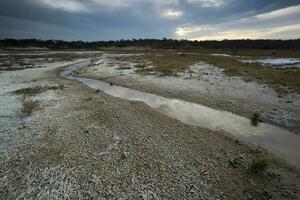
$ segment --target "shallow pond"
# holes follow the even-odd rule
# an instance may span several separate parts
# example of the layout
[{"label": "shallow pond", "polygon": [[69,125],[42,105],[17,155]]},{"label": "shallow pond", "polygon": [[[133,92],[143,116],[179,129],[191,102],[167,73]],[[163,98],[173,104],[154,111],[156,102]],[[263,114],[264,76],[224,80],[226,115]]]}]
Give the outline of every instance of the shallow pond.
[{"label": "shallow pond", "polygon": [[140,101],[168,116],[179,120],[187,124],[193,125],[214,130],[220,130],[231,134],[238,138],[257,146],[260,146],[277,156],[285,160],[289,163],[300,168],[300,136],[293,134],[286,130],[265,123],[261,123],[256,127],[252,126],[249,119],[229,112],[218,110],[198,104],[176,99],[171,99],[160,96],[131,89],[119,86],[113,86],[108,83],[102,81],[91,79],[72,76],[72,72],[77,69],[82,68],[90,64],[90,61],[86,61],[69,66],[60,74],[69,79],[77,80],[92,88],[101,90],[103,92],[112,96],[128,100]]}]

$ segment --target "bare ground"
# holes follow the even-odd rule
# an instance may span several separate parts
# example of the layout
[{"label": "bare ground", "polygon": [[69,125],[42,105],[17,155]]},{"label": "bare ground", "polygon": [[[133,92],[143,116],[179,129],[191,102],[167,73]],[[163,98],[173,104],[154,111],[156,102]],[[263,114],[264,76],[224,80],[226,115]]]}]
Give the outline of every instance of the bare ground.
[{"label": "bare ground", "polygon": [[45,84],[61,84],[65,86],[63,90],[47,91],[55,99],[46,105],[41,98],[43,108],[26,117],[18,131],[13,130],[10,134],[20,134],[20,142],[12,143],[13,147],[7,155],[2,157],[0,165],[0,199],[123,199],[274,199],[299,199],[299,170],[291,168],[274,158],[268,171],[257,175],[249,172],[247,168],[250,156],[258,151],[243,143],[227,136],[225,134],[187,125],[159,113],[142,103],[123,100],[109,96],[101,92],[97,93],[93,90],[74,81],[65,80],[57,75],[57,70],[51,70],[38,79],[38,83]]}]

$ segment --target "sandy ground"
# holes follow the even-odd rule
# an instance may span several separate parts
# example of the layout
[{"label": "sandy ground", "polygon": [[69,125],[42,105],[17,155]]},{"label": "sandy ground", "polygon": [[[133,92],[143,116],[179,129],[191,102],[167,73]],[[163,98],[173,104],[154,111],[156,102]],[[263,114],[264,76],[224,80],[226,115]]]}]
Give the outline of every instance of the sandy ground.
[{"label": "sandy ground", "polygon": [[220,110],[229,111],[247,117],[251,117],[254,112],[259,112],[262,116],[263,121],[285,128],[294,133],[299,134],[300,126],[300,95],[291,93],[283,96],[279,94],[267,85],[247,81],[239,77],[230,77],[223,73],[221,69],[211,65],[201,62],[190,67],[190,69],[184,73],[178,74],[178,77],[162,77],[155,74],[144,76],[135,72],[135,65],[141,64],[132,59],[132,55],[123,55],[105,54],[100,58],[96,59],[89,67],[81,71],[80,76],[102,80],[142,91],[158,94],[162,96],[180,99],[205,105]]},{"label": "sandy ground", "polygon": [[[0,131],[0,199],[299,199],[299,183],[300,172],[274,159],[266,172],[257,175],[248,171],[248,164],[250,157],[258,151],[222,133],[183,124],[152,109],[142,103],[123,100],[109,96],[101,92],[97,92],[75,81],[67,80],[58,76],[59,68],[69,63],[51,63],[44,68],[5,72],[0,73],[1,97],[0,105],[1,113],[0,122],[1,126]],[[65,85],[63,90],[52,90],[30,97],[41,102],[42,108],[28,116],[20,113],[21,97],[13,93],[17,89],[35,85],[54,85],[59,84]]]}]

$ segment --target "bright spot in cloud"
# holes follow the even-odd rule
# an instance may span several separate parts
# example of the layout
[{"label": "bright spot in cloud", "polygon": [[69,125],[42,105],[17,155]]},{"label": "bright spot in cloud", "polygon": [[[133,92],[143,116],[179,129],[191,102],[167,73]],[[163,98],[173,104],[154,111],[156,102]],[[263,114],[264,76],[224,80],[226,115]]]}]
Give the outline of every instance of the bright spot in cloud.
[{"label": "bright spot in cloud", "polygon": [[178,18],[182,16],[183,14],[183,12],[182,11],[167,9],[169,10],[167,10],[162,13],[162,17],[172,19]]},{"label": "bright spot in cloud", "polygon": [[186,0],[188,3],[196,5],[199,5],[203,7],[219,7],[224,6],[230,2],[232,0]]},{"label": "bright spot in cloud", "polygon": [[36,3],[37,3],[46,7],[51,7],[49,8],[63,10],[69,12],[87,12],[89,11],[87,7],[82,3],[78,1],[70,0],[31,0]]},{"label": "bright spot in cloud", "polygon": [[129,1],[123,0],[92,0],[92,2],[94,2],[96,6],[99,6],[109,8],[120,8],[129,6]]}]

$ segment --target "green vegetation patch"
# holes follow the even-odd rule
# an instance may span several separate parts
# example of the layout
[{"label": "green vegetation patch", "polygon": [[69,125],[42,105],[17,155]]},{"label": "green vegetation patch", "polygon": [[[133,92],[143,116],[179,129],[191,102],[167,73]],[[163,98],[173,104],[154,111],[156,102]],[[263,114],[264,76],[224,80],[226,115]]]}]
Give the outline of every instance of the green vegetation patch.
[{"label": "green vegetation patch", "polygon": [[52,86],[36,86],[25,88],[20,89],[15,91],[16,94],[19,95],[28,95],[30,96],[45,92],[45,91],[49,90],[53,90],[62,89],[65,87],[62,85],[56,85]]}]

